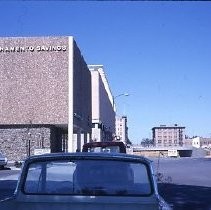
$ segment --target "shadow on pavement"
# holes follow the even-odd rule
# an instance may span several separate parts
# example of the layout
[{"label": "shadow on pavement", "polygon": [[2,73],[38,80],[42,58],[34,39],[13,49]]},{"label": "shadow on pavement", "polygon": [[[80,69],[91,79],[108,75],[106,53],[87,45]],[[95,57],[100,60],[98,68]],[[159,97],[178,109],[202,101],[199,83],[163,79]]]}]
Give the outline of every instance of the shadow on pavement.
[{"label": "shadow on pavement", "polygon": [[180,185],[165,183],[159,183],[158,186],[159,192],[162,197],[170,204],[173,205],[173,209],[176,210],[204,210],[211,210],[211,187],[192,186],[188,185]]},{"label": "shadow on pavement", "polygon": [[11,168],[9,167],[4,167],[0,169],[1,170],[11,170]]},{"label": "shadow on pavement", "polygon": [[8,180],[4,181],[6,180],[2,181],[1,179],[0,184],[0,200],[4,199],[13,195],[14,192],[17,184],[17,180]]}]

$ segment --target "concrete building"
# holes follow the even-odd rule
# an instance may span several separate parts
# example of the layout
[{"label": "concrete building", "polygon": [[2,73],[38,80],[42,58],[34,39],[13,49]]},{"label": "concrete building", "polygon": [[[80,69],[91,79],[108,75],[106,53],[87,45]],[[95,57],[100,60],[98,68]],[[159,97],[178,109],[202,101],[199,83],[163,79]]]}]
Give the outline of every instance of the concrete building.
[{"label": "concrete building", "polygon": [[72,37],[7,37],[5,38],[0,38],[0,126],[0,150],[7,156],[9,160],[19,160],[28,155],[49,152],[74,151],[81,148],[83,142],[87,142],[91,137],[91,75],[76,43]]},{"label": "concrete building", "polygon": [[116,140],[118,140],[124,142],[126,145],[128,141],[128,131],[127,120],[127,116],[116,116]]},{"label": "concrete building", "polygon": [[104,65],[88,65],[88,67],[91,73],[92,87],[92,140],[95,141],[112,141],[114,133],[115,133],[115,114],[113,106],[113,97],[110,89],[109,84],[104,71],[103,66]]},{"label": "concrete building", "polygon": [[176,123],[174,126],[170,126],[162,125],[158,127],[153,127],[152,130],[152,135],[153,141],[155,146],[160,147],[164,147],[179,146],[183,146],[184,141],[185,137],[185,127],[178,126]]},{"label": "concrete building", "polygon": [[196,148],[207,148],[211,149],[211,138],[196,137],[192,138],[192,146]]}]

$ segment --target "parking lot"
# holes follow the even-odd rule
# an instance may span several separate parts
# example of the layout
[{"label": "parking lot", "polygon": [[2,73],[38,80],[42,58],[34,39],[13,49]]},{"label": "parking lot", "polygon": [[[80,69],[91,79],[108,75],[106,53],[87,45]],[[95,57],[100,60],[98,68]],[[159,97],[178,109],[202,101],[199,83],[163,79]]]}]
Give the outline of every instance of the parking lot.
[{"label": "parking lot", "polygon": [[[210,177],[211,171],[211,159],[201,158],[181,158],[175,159],[161,158],[160,160],[156,159],[153,159],[154,169],[156,173],[158,172],[162,175],[160,181],[158,185],[160,194],[164,197],[165,200],[173,206],[173,209],[180,210],[186,209],[197,210],[211,210],[211,201],[210,197],[211,193],[211,181]],[[14,167],[13,170],[0,170],[0,199],[4,198],[12,194],[15,188],[20,170],[14,170]]]}]

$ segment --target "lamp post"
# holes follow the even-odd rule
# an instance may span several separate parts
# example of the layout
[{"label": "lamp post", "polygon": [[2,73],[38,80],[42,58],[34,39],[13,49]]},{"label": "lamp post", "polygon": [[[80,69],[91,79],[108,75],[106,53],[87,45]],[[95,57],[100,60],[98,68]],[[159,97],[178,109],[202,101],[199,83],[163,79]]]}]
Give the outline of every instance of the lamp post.
[{"label": "lamp post", "polygon": [[115,96],[113,96],[113,109],[115,117],[115,132],[113,140],[121,140],[117,138],[119,138],[119,136],[117,136],[116,131],[116,111],[115,102],[116,98],[123,96],[129,96],[129,94],[127,93],[123,93]]},{"label": "lamp post", "polygon": [[123,96],[129,96],[129,94],[127,93],[123,93],[115,96],[113,96],[113,107],[114,111],[116,111],[115,108],[115,102],[116,98]]}]

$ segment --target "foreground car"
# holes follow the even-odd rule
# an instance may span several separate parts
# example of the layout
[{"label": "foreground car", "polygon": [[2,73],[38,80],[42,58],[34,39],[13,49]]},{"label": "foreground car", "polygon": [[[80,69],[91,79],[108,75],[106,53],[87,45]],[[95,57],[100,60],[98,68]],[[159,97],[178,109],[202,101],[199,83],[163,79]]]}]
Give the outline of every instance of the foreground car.
[{"label": "foreground car", "polygon": [[3,167],[7,165],[7,159],[1,152],[0,154],[0,169],[1,169],[5,168]]},{"label": "foreground car", "polygon": [[69,209],[78,210],[97,210],[101,209],[108,210],[138,210],[143,209],[147,210],[162,209],[170,209],[163,199],[159,196],[155,180],[150,161],[146,158],[118,153],[117,154],[105,153],[89,153],[72,153],[52,154],[36,156],[32,156],[25,161],[19,181],[14,196],[5,200],[0,203],[0,209],[5,210],[28,209],[45,210],[49,209],[54,210],[65,210]]}]

